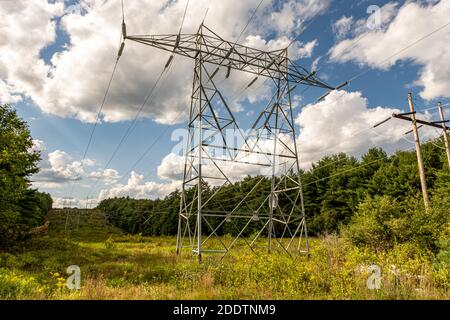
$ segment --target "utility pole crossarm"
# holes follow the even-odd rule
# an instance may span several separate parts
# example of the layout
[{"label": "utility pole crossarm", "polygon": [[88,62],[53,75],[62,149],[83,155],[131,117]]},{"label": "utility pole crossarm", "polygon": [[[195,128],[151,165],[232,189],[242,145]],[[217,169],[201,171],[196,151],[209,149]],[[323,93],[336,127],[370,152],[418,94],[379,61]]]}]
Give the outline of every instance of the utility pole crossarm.
[{"label": "utility pole crossarm", "polygon": [[197,34],[177,34],[155,35],[128,35],[125,39],[140,43],[183,56],[194,59],[196,59],[200,53],[204,62],[224,67],[274,79],[275,80],[287,80],[292,83],[301,83],[307,85],[331,90],[333,88],[316,77],[314,73],[310,73],[305,69],[292,63],[288,57],[285,49],[273,51],[265,51],[237,44],[223,39],[208,28],[202,24]]},{"label": "utility pole crossarm", "polygon": [[[446,129],[446,130],[450,131],[450,127],[433,122],[430,122],[418,119],[415,119],[415,122],[420,124],[429,126],[434,127],[439,129],[443,129],[444,126]],[[395,119],[396,118],[409,121],[414,121],[412,118],[404,114],[394,114],[392,115]]]}]

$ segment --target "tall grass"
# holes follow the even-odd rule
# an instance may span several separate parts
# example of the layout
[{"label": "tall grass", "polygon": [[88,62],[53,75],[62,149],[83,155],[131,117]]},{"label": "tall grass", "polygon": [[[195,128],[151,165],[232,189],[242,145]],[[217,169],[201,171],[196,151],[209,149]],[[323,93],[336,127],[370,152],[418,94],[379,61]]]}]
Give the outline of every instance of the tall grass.
[{"label": "tall grass", "polygon": [[[0,253],[0,298],[5,299],[449,299],[450,274],[448,268],[436,268],[432,257],[419,251],[414,247],[406,245],[397,246],[388,253],[376,254],[367,249],[360,249],[352,246],[334,235],[311,240],[311,257],[301,256],[290,257],[284,254],[254,254],[243,246],[239,247],[223,260],[216,256],[208,256],[201,265],[189,253],[177,258],[173,250],[175,239],[170,237],[141,239],[135,243],[131,236],[115,239],[113,248],[106,243],[113,241],[76,243],[66,240],[56,248],[51,245],[34,246],[17,254]],[[75,263],[81,267],[82,287],[80,291],[71,291],[64,286],[65,268]],[[382,271],[381,286],[380,290],[368,290],[366,282],[370,274],[368,267],[373,264],[379,265]],[[40,239],[41,243],[46,243],[49,239]]]}]

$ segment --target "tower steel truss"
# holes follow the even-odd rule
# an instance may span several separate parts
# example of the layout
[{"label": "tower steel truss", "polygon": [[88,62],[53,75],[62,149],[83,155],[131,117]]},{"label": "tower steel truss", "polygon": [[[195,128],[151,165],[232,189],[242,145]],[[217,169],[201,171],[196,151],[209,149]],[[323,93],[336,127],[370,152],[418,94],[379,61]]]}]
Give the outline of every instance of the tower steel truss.
[{"label": "tower steel truss", "polygon": [[[203,254],[210,253],[228,254],[239,241],[246,244],[254,252],[260,247],[262,236],[267,237],[267,249],[269,253],[275,250],[291,254],[297,252],[309,254],[307,230],[293,115],[291,93],[298,85],[307,85],[330,90],[334,89],[303,68],[293,63],[288,57],[288,49],[267,52],[226,41],[202,24],[196,34],[150,35],[123,35],[126,39],[172,52],[169,64],[175,54],[195,59],[195,64],[188,127],[188,131],[178,224],[177,253],[187,248],[201,260]],[[240,128],[227,100],[215,82],[219,68],[226,68],[226,78],[234,70],[256,75],[249,87],[258,77],[269,78],[275,91],[269,102],[256,118],[251,130],[245,134]],[[227,203],[219,202],[228,191],[227,187],[236,181],[232,173],[241,168],[256,168],[255,184],[240,198],[228,198]],[[237,145],[228,139],[230,131],[240,138],[241,143]],[[233,237],[218,237],[225,229],[232,231]]]}]

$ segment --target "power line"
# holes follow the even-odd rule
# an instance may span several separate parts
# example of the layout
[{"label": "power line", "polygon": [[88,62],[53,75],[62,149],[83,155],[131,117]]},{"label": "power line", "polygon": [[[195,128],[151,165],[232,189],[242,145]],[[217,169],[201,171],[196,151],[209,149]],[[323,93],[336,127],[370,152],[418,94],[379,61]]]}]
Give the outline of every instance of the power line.
[{"label": "power line", "polygon": [[[120,182],[132,172],[136,167],[145,157],[152,149],[163,135],[169,130],[169,127],[166,127],[157,137],[150,145],[146,150],[138,159],[127,172],[119,181]],[[245,26],[236,40],[234,46],[236,45],[240,38],[247,28],[253,19],[255,17],[256,13],[263,2],[265,0],[261,0],[251,16]],[[176,122],[181,119],[182,115],[184,114],[180,112],[174,121]],[[202,21],[204,22],[209,11],[209,5],[205,12],[205,16],[204,16]],[[242,95],[248,87],[249,86],[245,86],[245,87],[239,95]],[[185,12],[187,9],[187,5],[186,7]]]},{"label": "power line", "polygon": [[[124,20],[125,18],[123,0],[121,1],[122,21],[122,27],[119,44],[121,42],[117,55],[117,57],[106,89],[99,109],[97,113],[95,122],[90,134],[86,148],[85,148],[81,162],[81,169],[83,169],[84,163],[86,159],[89,149],[92,143],[93,137],[99,122],[101,114],[111,87],[112,82],[117,69],[118,64],[124,48],[124,42],[123,42],[126,32]],[[74,191],[75,185],[73,181],[72,184],[70,194],[71,198]]]},{"label": "power line", "polygon": [[[375,131],[377,130],[373,129],[373,133],[374,133],[378,136],[385,139],[392,139],[392,137],[381,134]],[[414,141],[412,141],[404,136],[407,134],[404,134],[398,138],[402,139],[411,144],[414,144]]]},{"label": "power line", "polygon": [[[436,147],[443,150],[447,150],[445,147],[441,146],[440,146],[437,144],[432,140],[429,141]],[[440,136],[442,135],[439,131],[439,136]],[[437,132],[438,132],[436,128],[435,130]]]},{"label": "power line", "polygon": [[[380,134],[375,131],[375,128],[391,119],[393,117],[390,117],[378,123],[371,125],[367,128],[363,129],[359,131],[353,132],[349,134],[350,138],[349,139],[341,140],[338,146],[337,144],[338,148],[342,143],[354,138],[354,137],[359,135],[368,131],[372,131],[373,132],[377,135],[384,138],[388,138],[390,139],[393,137],[387,137]],[[341,159],[339,159],[328,164],[320,168],[323,168],[345,160],[345,158]],[[297,146],[300,146],[305,143],[302,141],[297,144]],[[400,137],[411,143],[414,143],[403,137]]]},{"label": "power line", "polygon": [[[381,61],[381,67],[390,61],[389,60],[398,55],[402,53],[438,32],[450,25],[450,21],[440,27],[411,43],[405,47]],[[366,74],[373,71],[375,69],[368,69],[355,75],[345,82],[342,84],[349,85],[354,81]],[[343,92],[334,100],[322,105],[322,106],[326,106],[333,103],[344,97],[345,92]],[[316,102],[318,102],[324,99],[326,95],[327,95],[333,91],[338,90],[336,89],[330,90],[327,94],[322,96],[318,98]],[[303,107],[307,105],[306,103]]]},{"label": "power line", "polygon": [[[330,179],[330,178],[342,175],[346,173],[354,171],[359,169],[376,163],[385,160],[384,158],[380,158],[380,159],[375,160],[368,163],[361,164],[357,166],[347,170],[340,171],[326,177],[309,182],[307,184],[303,184],[303,187],[322,181]],[[359,131],[352,134],[352,138],[356,135],[358,135],[369,130],[374,130],[374,127],[378,126],[376,124],[372,125],[368,128]],[[343,161],[344,160],[346,160],[346,158],[341,158],[343,159],[338,159],[318,168],[321,169]],[[232,200],[237,199],[242,197],[240,196],[236,196],[234,197],[229,198],[226,200]],[[414,148],[412,147],[412,148],[405,149],[401,150],[406,152],[410,151]],[[407,139],[408,142],[413,143],[415,143],[408,140]],[[403,136],[399,138],[404,138]]]},{"label": "power line", "polygon": [[124,6],[124,0],[121,1],[122,13],[122,21],[124,22],[125,21]]},{"label": "power line", "polygon": [[[339,145],[348,140],[352,139],[356,136],[368,131],[372,131],[376,133],[377,135],[382,136],[374,130],[374,128],[385,122],[387,121],[385,120],[377,124],[371,125],[367,128],[351,133],[349,138],[341,141]],[[326,164],[326,165],[320,167],[320,169],[330,166],[343,161],[347,159],[345,158],[341,158]],[[414,143],[407,139],[403,136],[399,138],[401,138],[411,143]],[[296,145],[300,146],[305,142],[300,142]],[[238,198],[236,197],[231,197],[233,198],[228,198],[231,200]],[[407,149],[404,151],[408,151],[411,149]],[[391,119],[392,118],[388,118],[387,120]],[[387,138],[391,138],[393,137],[389,137]],[[385,139],[386,137],[383,136]]]},{"label": "power line", "polygon": [[[353,167],[349,169],[340,171],[331,175],[318,179],[315,180],[302,185],[303,187],[314,184],[318,182],[324,181],[334,177],[340,176],[346,173],[348,173],[371,165],[385,160],[385,158],[381,158],[370,162],[361,164],[355,167]],[[324,166],[322,166],[317,169],[321,169],[341,161],[346,160],[345,158],[334,161]],[[227,198],[227,201],[242,198],[242,196],[234,196],[236,197]],[[413,149],[414,148],[408,148],[410,149],[402,150],[403,151],[409,151]],[[304,173],[303,176],[305,176]]]},{"label": "power line", "polygon": [[[156,144],[169,129],[171,127],[166,127],[156,138],[144,152],[131,167],[127,172],[127,173],[123,175],[121,179],[117,181],[118,183],[124,180],[125,176],[126,178],[148,154],[153,148]],[[172,121],[177,122],[178,122],[184,114],[180,112],[177,117]]]},{"label": "power line", "polygon": [[[425,107],[417,110],[420,111],[425,111],[437,109],[439,108],[439,106],[436,106],[432,107]],[[442,107],[449,106],[450,106],[450,102],[449,104],[443,104]]]},{"label": "power line", "polygon": [[181,23],[179,31],[179,33],[180,35],[184,24],[185,19],[189,4],[189,0],[187,0],[184,12]]},{"label": "power line", "polygon": [[[160,81],[166,70],[166,68],[164,68],[146,97],[143,103],[136,114],[132,122],[128,127],[122,137],[109,159],[103,168],[103,170],[106,170],[110,164],[117,154],[119,150],[125,141],[131,134],[134,129],[138,119],[144,107],[149,99],[153,94]],[[90,196],[93,190],[97,185],[101,177],[97,177],[95,184],[91,188],[90,193],[89,191],[88,197]]]},{"label": "power line", "polygon": [[[341,140],[339,144],[339,145],[336,146],[339,147],[342,143],[354,138],[354,137],[359,135],[365,132],[374,130],[374,127],[372,126],[369,127],[364,129],[350,134],[351,137],[347,138],[349,139]],[[338,159],[325,165],[320,167],[320,168],[324,168],[340,162],[346,160],[346,158],[341,158],[343,159]],[[302,142],[301,142],[297,144],[299,146],[304,143]]]},{"label": "power line", "polygon": [[[342,51],[347,51],[353,49],[360,41],[366,37],[369,33],[365,33],[365,34],[360,35],[358,39],[351,45],[350,45],[344,50]],[[302,32],[301,34],[291,41],[287,48],[289,48],[306,30],[318,17],[317,15],[316,19],[313,19]],[[341,87],[348,85],[348,83],[344,82],[344,83],[337,87],[333,90],[337,90],[336,88]],[[316,70],[311,70],[317,73],[323,68],[317,68],[316,66]],[[311,87],[308,86],[307,88],[300,93],[302,94],[311,88]],[[331,51],[330,51],[324,56],[326,57],[330,55],[331,53]],[[323,60],[321,61],[325,61],[324,60],[322,56],[318,57]]]},{"label": "power line", "polygon": [[[331,178],[342,175],[346,173],[354,171],[359,169],[376,163],[385,160],[384,158],[380,158],[380,159],[375,160],[368,163],[362,164],[353,168],[341,171],[335,174],[330,175],[326,177],[309,182],[305,184],[303,184],[303,186],[307,186],[315,183],[330,179]],[[403,151],[408,151],[412,148],[405,150]]]},{"label": "power line", "polygon": [[[322,16],[321,14],[317,14],[307,25],[303,30],[301,30],[300,34],[299,34],[296,36],[294,38],[289,44],[286,48],[287,49],[289,49],[291,45],[299,39],[301,35],[303,35],[306,30],[321,16]],[[327,11],[327,13],[330,12],[332,11]]]},{"label": "power line", "polygon": [[[352,168],[346,170],[340,171],[331,175],[309,182],[305,184],[302,184],[302,188],[303,187],[322,181],[327,180],[334,177],[339,176],[346,173],[354,171],[359,169],[385,160],[385,158],[382,158],[375,160],[368,163],[364,163]],[[342,161],[347,159],[343,158],[345,159],[340,159],[336,161],[334,161],[328,164],[316,169],[321,169],[331,165]],[[242,196],[236,196],[234,197],[228,197],[226,201],[231,200],[242,198]],[[411,148],[402,150],[403,151],[409,151],[413,149],[414,148]],[[305,177],[305,174],[302,174],[302,177]]]},{"label": "power line", "polygon": [[[115,74],[120,59],[120,55],[118,55],[116,60],[108,82],[108,84],[105,92],[99,109],[97,113],[96,119],[93,127],[90,133],[87,145],[83,153],[83,156],[81,162],[81,169],[83,168],[89,149],[92,143],[93,137],[99,122],[100,117],[108,95],[110,90],[111,84]],[[74,182],[72,182],[72,188],[71,186],[70,196],[72,196],[74,191],[74,186],[75,188]]]},{"label": "power line", "polygon": [[[343,140],[342,140],[338,146],[344,142],[354,138],[356,136],[368,131],[374,131],[374,128],[380,124],[375,124],[373,125],[368,126],[370,127],[355,132],[350,135],[352,136],[347,139]],[[324,165],[317,169],[322,169],[343,161],[348,159],[346,158],[342,158],[333,161]],[[311,182],[312,183],[318,182],[320,180],[324,180],[329,178],[335,175],[336,174],[334,174],[321,179]],[[227,200],[234,200],[239,198],[242,196],[237,196],[233,197],[228,197]],[[361,164],[364,166],[369,165],[374,163],[370,163],[368,164]],[[301,142],[297,144],[298,146],[302,144],[304,142]],[[409,151],[412,149],[405,149],[407,150],[402,150],[405,151]],[[358,167],[353,169],[354,170],[355,170],[361,166],[360,164]],[[339,172],[338,175],[345,173],[343,172]],[[261,175],[258,176],[266,177],[267,176]],[[384,160],[382,157],[379,161]],[[406,140],[410,143],[412,141]],[[389,137],[387,138],[391,138],[393,137]],[[373,162],[376,163],[377,161]],[[314,163],[311,164],[314,165]],[[304,174],[301,175],[304,176]],[[303,187],[305,186],[304,184]]]},{"label": "power line", "polygon": [[[310,185],[321,181],[326,180],[333,177],[342,175],[343,174],[356,170],[361,169],[359,168],[365,167],[378,162],[385,160],[384,158],[380,158],[380,159],[375,160],[365,164],[362,164],[356,167],[346,170],[342,171],[332,175],[319,179],[316,180],[303,185],[304,186]],[[414,147],[412,147],[410,148],[401,150],[405,152],[411,151]]]},{"label": "power line", "polygon": [[[304,33],[312,24],[319,16],[318,14],[314,19],[312,19],[308,25],[302,30],[301,30],[300,34],[295,37],[289,44],[286,48],[287,50],[301,35],[305,34]],[[257,89],[259,89],[271,79],[268,78],[264,80],[264,81]],[[245,91],[248,88],[250,88],[246,85],[245,84],[244,88],[237,98],[241,96]],[[310,88],[309,86],[303,91],[305,91]],[[227,79],[225,78],[219,85],[225,80]],[[258,90],[254,90],[256,91]],[[234,101],[233,99],[232,101]]]},{"label": "power line", "polygon": [[92,142],[93,136],[98,125],[101,113],[103,109],[108,94],[110,89],[111,84],[115,74],[119,60],[120,59],[116,59],[112,73],[108,83],[107,88],[103,97],[102,102],[98,111],[95,122],[90,134],[89,138],[88,143],[83,154],[82,162],[85,160],[89,149]]},{"label": "power line", "polygon": [[261,0],[258,5],[253,12],[250,18],[247,22],[245,26],[242,31],[241,31],[234,44],[232,48],[238,43],[241,37],[247,28],[254,18],[257,12],[261,5],[264,1],[265,0]]},{"label": "power line", "polygon": [[[387,58],[383,60],[381,66],[382,66],[387,63],[391,59],[396,56],[406,51],[417,44],[433,35],[443,29],[450,25],[450,22],[449,22],[436,29],[422,37],[411,43],[402,49],[391,55]],[[373,70],[369,69],[356,75],[349,80],[349,82],[351,82],[357,79],[367,73]]]},{"label": "power line", "polygon": [[[122,138],[120,142],[113,153],[108,162],[104,167],[103,170],[107,169],[107,168],[117,153],[120,147],[123,143],[130,135],[132,131],[135,127],[137,120],[143,108],[147,103],[150,97],[152,97],[154,92],[158,87],[159,82],[160,82],[163,75],[165,74],[167,79],[168,74],[171,68],[176,62],[175,58],[172,63],[168,67],[163,70],[147,96],[138,113],[137,113],[133,122],[128,128]],[[89,193],[89,197],[92,192],[98,184],[99,180],[98,178]],[[181,112],[179,116],[174,122],[178,121],[177,119],[183,115]],[[150,105],[152,103],[153,97],[150,101]],[[124,176],[126,176],[132,171],[130,171]],[[122,178],[119,182],[122,181],[123,177]]]},{"label": "power line", "polygon": [[[246,24],[238,36],[233,44],[230,49],[229,54],[231,54],[238,42],[249,25],[254,18],[257,12],[264,0],[261,0],[258,5],[253,12],[251,16],[248,20]],[[214,74],[216,74],[222,65],[222,63],[227,59],[224,57],[219,64],[219,65],[213,73]],[[221,81],[218,85],[219,86],[228,78],[229,74],[227,74],[226,78]],[[207,81],[209,82],[211,79]]]},{"label": "power line", "polygon": [[[169,71],[173,63],[166,63],[158,78],[145,98],[144,101],[138,110],[133,120],[128,127],[125,132],[112,154],[103,169],[105,171],[117,154],[120,148],[128,137],[129,137],[134,129],[137,122],[141,114],[143,109],[151,97],[150,104],[153,100],[153,95],[165,72]],[[189,4],[189,0],[188,0],[185,7],[179,31],[180,35],[182,30],[182,29],[188,8]],[[97,177],[95,184],[91,188],[89,192],[88,197],[89,197],[101,178]],[[122,1],[122,14],[123,12],[123,0]],[[123,14],[123,19],[125,18]],[[172,62],[171,60],[168,61]],[[123,23],[124,24],[124,19]]]}]

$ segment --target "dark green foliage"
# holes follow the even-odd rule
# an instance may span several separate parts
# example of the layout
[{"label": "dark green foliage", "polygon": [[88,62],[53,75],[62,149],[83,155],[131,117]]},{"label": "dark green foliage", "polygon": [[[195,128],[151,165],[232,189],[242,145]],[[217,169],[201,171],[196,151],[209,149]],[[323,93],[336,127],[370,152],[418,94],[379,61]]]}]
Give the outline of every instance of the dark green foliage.
[{"label": "dark green foliage", "polygon": [[29,177],[38,171],[37,163],[40,159],[39,152],[31,151],[33,144],[29,129],[24,121],[19,118],[14,110],[8,106],[0,106],[0,246],[4,245],[9,241],[16,239],[19,235],[25,232],[30,228],[42,223],[44,216],[52,206],[51,195],[40,193],[35,190],[30,189],[30,184]]},{"label": "dark green foliage", "polygon": [[137,200],[129,198],[117,198],[104,200],[99,204],[98,208],[104,212],[109,222],[127,232],[133,234],[141,233],[147,235],[174,235],[177,231],[178,216],[180,196],[179,192],[174,192],[162,200]]},{"label": "dark green foliage", "polygon": [[432,194],[434,198],[438,198],[442,199],[442,202],[448,206],[446,207],[450,207],[450,171],[449,171],[445,169],[442,171],[440,171],[436,173],[436,177],[434,187],[431,191]]},{"label": "dark green foliage", "polygon": [[440,268],[445,268],[450,269],[450,222],[447,226],[447,228],[441,236],[438,242],[438,245],[439,251],[437,255],[436,263],[439,269]]},{"label": "dark green foliage", "polygon": [[431,198],[431,209],[427,212],[424,207],[421,192],[415,152],[399,152],[375,172],[368,183],[368,189],[367,198],[359,204],[358,208],[349,225],[344,228],[344,234],[354,244],[367,246],[379,250],[385,250],[402,243],[413,243],[419,247],[428,249],[435,253],[441,248],[441,256],[445,257],[448,250],[448,242],[442,238],[450,221],[450,173],[446,164],[447,159],[443,156],[442,143],[438,141],[431,141],[423,145],[423,156],[426,168],[427,184]]},{"label": "dark green foliage", "polygon": [[405,201],[398,201],[389,196],[377,196],[373,198],[368,198],[358,206],[358,211],[353,217],[349,225],[345,227],[343,232],[345,237],[349,239],[353,244],[368,246],[376,250],[387,250],[392,248],[396,244],[409,243],[413,243],[422,248],[427,249],[433,252],[437,252],[439,240],[445,229],[449,220],[449,213],[437,204],[427,212],[424,208],[420,198],[410,198]]},{"label": "dark green foliage", "polygon": [[311,170],[304,174],[303,180],[305,184],[305,199],[306,209],[310,217],[310,231],[313,233],[328,233],[337,231],[340,223],[345,223],[351,216],[359,201],[360,194],[364,186],[363,172],[362,169],[355,170],[359,164],[356,159],[342,153],[331,157],[325,157],[313,166]]}]

